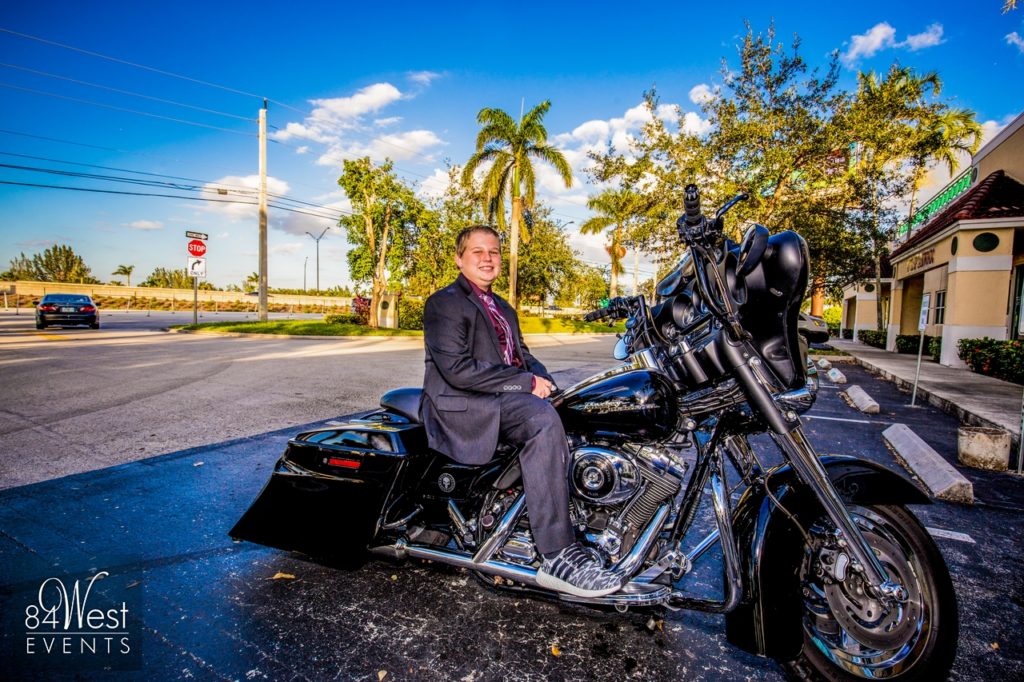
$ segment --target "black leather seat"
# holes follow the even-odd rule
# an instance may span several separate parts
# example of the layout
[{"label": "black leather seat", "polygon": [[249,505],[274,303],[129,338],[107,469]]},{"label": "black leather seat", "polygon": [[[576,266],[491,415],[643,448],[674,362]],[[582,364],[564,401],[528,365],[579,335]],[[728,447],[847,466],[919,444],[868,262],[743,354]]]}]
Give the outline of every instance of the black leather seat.
[{"label": "black leather seat", "polygon": [[414,423],[420,423],[419,410],[422,394],[422,388],[405,387],[389,391],[380,398],[380,406],[408,419]]}]

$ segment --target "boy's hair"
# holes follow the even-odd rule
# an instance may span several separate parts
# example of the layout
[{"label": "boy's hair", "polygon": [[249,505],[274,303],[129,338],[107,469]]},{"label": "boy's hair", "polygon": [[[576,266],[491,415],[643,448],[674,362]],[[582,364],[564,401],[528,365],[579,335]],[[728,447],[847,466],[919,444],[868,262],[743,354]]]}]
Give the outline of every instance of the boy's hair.
[{"label": "boy's hair", "polygon": [[456,255],[462,256],[467,247],[467,243],[471,235],[478,232],[484,232],[493,236],[500,241],[501,237],[499,232],[489,225],[477,224],[465,228],[457,235],[455,243],[456,249]]}]

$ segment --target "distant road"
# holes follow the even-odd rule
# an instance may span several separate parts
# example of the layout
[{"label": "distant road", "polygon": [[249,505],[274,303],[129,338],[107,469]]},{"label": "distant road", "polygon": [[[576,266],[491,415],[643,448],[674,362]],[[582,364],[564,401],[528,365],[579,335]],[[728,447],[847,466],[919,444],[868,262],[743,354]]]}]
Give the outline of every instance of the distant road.
[{"label": "distant road", "polygon": [[[108,310],[100,308],[100,315],[101,330],[163,330],[173,325],[191,324],[193,319],[192,310],[171,312],[167,311],[140,311]],[[34,320],[34,310],[30,308],[22,308],[16,311],[12,306],[8,311],[0,310],[0,333],[9,333],[23,331],[35,333]],[[255,321],[257,317],[256,313],[199,311],[199,322],[250,320]],[[319,313],[269,313],[269,319],[274,320],[301,319],[320,319],[324,316]],[[59,327],[48,327],[46,332],[57,334],[94,334],[97,333],[84,327],[63,329]]]}]

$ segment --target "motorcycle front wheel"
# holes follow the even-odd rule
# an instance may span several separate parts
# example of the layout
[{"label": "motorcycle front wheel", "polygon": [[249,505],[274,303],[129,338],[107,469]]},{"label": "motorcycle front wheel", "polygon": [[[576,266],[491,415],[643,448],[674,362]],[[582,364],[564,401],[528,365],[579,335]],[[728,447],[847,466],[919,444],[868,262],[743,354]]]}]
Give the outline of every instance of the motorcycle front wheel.
[{"label": "motorcycle front wheel", "polygon": [[800,574],[804,604],[803,623],[804,642],[800,655],[785,667],[795,679],[839,681],[862,680],[939,680],[947,678],[955,657],[959,633],[958,607],[948,568],[934,541],[914,515],[902,506],[870,505],[849,507],[849,511],[891,578],[905,587],[908,596],[904,602],[887,606],[872,598],[865,589],[860,574],[850,573],[844,581],[829,583],[819,573],[817,551],[806,552]]}]

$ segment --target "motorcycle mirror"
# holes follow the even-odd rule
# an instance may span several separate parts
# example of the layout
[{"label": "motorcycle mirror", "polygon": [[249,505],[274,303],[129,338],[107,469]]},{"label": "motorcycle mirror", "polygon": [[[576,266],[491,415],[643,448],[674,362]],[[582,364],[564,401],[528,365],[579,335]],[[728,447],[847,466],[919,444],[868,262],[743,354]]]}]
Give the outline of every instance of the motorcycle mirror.
[{"label": "motorcycle mirror", "polygon": [[629,357],[629,350],[628,352],[629,345],[628,341],[632,336],[627,334],[619,338],[614,348],[613,353],[613,358],[620,361],[625,360]]},{"label": "motorcycle mirror", "polygon": [[739,277],[744,277],[756,268],[763,256],[767,247],[769,235],[767,228],[758,224],[754,224],[747,229],[742,240],[739,251],[736,272]]}]

